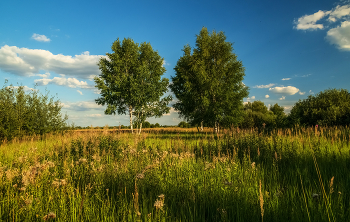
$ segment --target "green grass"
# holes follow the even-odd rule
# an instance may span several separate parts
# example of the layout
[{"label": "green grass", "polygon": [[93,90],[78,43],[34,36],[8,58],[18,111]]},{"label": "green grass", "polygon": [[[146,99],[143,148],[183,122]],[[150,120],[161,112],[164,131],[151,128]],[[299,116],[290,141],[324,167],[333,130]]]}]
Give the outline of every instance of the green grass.
[{"label": "green grass", "polygon": [[[133,135],[125,133],[91,132],[71,132],[61,136],[48,136],[42,140],[15,142],[4,144],[0,147],[0,221],[7,221],[105,221],[348,221],[350,214],[348,186],[350,188],[350,178],[348,174],[350,166],[349,128],[335,128],[313,129],[305,129],[265,132],[232,130],[221,134],[169,131]],[[49,219],[51,211],[55,218]]]}]

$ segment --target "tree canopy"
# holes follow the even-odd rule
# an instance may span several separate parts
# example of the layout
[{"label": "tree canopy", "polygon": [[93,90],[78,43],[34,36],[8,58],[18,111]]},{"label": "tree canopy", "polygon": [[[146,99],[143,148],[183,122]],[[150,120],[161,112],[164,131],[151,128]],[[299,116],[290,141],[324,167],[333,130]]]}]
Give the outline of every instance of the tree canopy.
[{"label": "tree canopy", "polygon": [[112,44],[112,49],[113,53],[107,53],[105,58],[101,58],[98,64],[101,71],[100,75],[94,79],[97,87],[101,92],[100,97],[94,101],[98,104],[103,105],[108,104],[104,114],[124,114],[129,113],[131,130],[133,131],[133,114],[136,115],[135,121],[142,123],[149,117],[153,116],[160,117],[164,113],[168,113],[170,109],[167,105],[173,98],[169,96],[161,98],[166,92],[170,81],[166,78],[160,78],[166,70],[163,66],[164,59],[159,56],[158,52],[153,50],[150,44],[145,42],[139,45],[129,38],[120,42],[119,38]]},{"label": "tree canopy", "polygon": [[308,98],[303,100],[299,100],[293,107],[289,116],[290,121],[292,125],[310,126],[319,125],[327,126],[342,125],[350,125],[350,95],[348,91],[344,89],[328,89],[321,92],[314,96],[312,95],[308,96]]},{"label": "tree canopy", "polygon": [[192,124],[199,124],[204,121],[209,125],[214,126],[218,123],[225,125],[237,124],[242,119],[243,103],[243,98],[248,97],[248,88],[242,83],[244,75],[244,68],[241,61],[237,60],[237,56],[233,52],[232,43],[226,41],[226,37],[223,32],[216,33],[215,31],[209,33],[206,27],[202,29],[196,39],[196,46],[193,50],[189,45],[184,46],[183,55],[178,61],[174,69],[176,74],[172,79],[172,83],[170,87],[178,100],[173,106],[179,113],[180,117],[184,118]]}]

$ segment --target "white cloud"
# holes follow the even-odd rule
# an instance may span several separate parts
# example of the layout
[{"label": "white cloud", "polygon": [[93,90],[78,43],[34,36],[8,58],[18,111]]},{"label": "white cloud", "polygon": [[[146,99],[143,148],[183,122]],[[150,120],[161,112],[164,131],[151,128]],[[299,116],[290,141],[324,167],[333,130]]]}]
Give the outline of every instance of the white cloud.
[{"label": "white cloud", "polygon": [[327,33],[326,39],[332,44],[336,45],[338,49],[345,50],[350,50],[350,21],[345,21],[341,23],[341,25],[335,28],[330,29]]},{"label": "white cloud", "polygon": [[51,84],[62,85],[67,86],[71,88],[78,88],[76,87],[85,88],[92,88],[92,86],[88,85],[86,81],[80,81],[75,78],[56,77],[52,78],[54,79],[49,79],[43,78],[45,79],[38,79],[33,81],[40,85],[46,85]]},{"label": "white cloud", "polygon": [[313,93],[311,89],[309,92],[309,94],[314,94],[314,91]]},{"label": "white cloud", "polygon": [[30,76],[38,76],[44,78],[46,78],[50,76],[50,74],[51,73],[47,72],[44,74],[34,74]]},{"label": "white cloud", "polygon": [[297,93],[298,91],[299,93],[299,89],[293,86],[288,86],[286,87],[278,87],[270,88],[269,91],[270,91],[277,94],[284,94],[293,95]]},{"label": "white cloud", "polygon": [[293,107],[294,106],[284,106],[284,112],[286,113],[290,113],[290,112]]},{"label": "white cloud", "polygon": [[306,93],[304,92],[299,91],[300,96],[301,95],[304,95]]},{"label": "white cloud", "polygon": [[83,95],[83,93],[79,90],[76,91],[81,95]]},{"label": "white cloud", "polygon": [[285,96],[281,96],[283,97],[279,98],[279,100],[285,100]]},{"label": "white cloud", "polygon": [[283,78],[282,80],[284,81],[292,79],[290,78]]},{"label": "white cloud", "polygon": [[172,107],[171,106],[170,111],[168,114],[162,114],[165,116],[169,116],[174,113],[175,113],[179,112],[177,111]]},{"label": "white cloud", "polygon": [[350,15],[350,5],[345,5],[341,6],[339,5],[329,13],[329,18],[327,19],[331,22],[334,22],[343,17]]},{"label": "white cloud", "polygon": [[250,98],[254,100],[255,98],[255,96],[253,96]]},{"label": "white cloud", "polygon": [[265,95],[265,98],[269,98],[270,96],[269,95]]},{"label": "white cloud", "polygon": [[94,101],[81,101],[79,102],[72,102],[62,103],[66,109],[78,111],[89,111],[93,109],[97,109],[102,111],[104,108],[103,106],[99,105]]},{"label": "white cloud", "polygon": [[63,74],[74,77],[87,79],[100,74],[97,64],[100,58],[106,56],[98,55],[90,55],[89,52],[85,52],[79,55],[74,56],[58,54],[54,55],[50,51],[38,49],[19,48],[15,46],[11,46],[5,45],[0,48],[0,68],[2,71],[21,76],[32,76],[37,74],[41,70],[48,72],[54,72],[58,74]]},{"label": "white cloud", "polygon": [[316,22],[323,18],[326,15],[330,13],[331,12],[327,12],[320,10],[319,11],[315,13],[310,15],[306,15],[299,18],[298,19],[295,23],[296,24],[295,28],[299,30],[305,30],[312,29],[310,30],[317,29],[322,29],[324,28],[323,24],[316,24]]},{"label": "white cloud", "polygon": [[267,85],[257,85],[252,88],[269,88],[275,85],[276,84],[271,83]]},{"label": "white cloud", "polygon": [[50,42],[51,40],[44,35],[41,35],[34,33],[31,38],[37,41],[44,42]]},{"label": "white cloud", "polygon": [[[331,44],[335,45],[338,49],[342,50],[346,50],[350,51],[350,3],[341,6],[339,5],[329,11],[324,11],[320,10],[312,15],[307,15],[302,17],[295,21],[296,25],[295,29],[308,30],[323,29],[325,24],[325,27],[330,29],[327,32],[326,38],[329,42]],[[316,24],[316,22],[323,18],[328,16],[327,20],[324,20],[324,24]],[[333,24],[338,21],[340,23]]]},{"label": "white cloud", "polygon": [[300,76],[303,77],[307,77],[313,74],[307,74],[305,75]]}]

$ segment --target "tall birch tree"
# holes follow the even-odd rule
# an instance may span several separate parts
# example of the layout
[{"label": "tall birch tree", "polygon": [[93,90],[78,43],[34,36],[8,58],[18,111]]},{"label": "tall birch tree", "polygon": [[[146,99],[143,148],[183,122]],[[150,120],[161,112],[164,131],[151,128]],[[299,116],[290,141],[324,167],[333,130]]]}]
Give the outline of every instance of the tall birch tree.
[{"label": "tall birch tree", "polygon": [[155,116],[160,116],[164,113],[168,113],[170,108],[166,108],[167,104],[172,100],[171,96],[160,99],[167,90],[169,83],[169,79],[160,77],[167,71],[163,66],[164,59],[159,56],[158,52],[153,50],[150,43],[142,43],[139,45],[129,38],[125,39],[121,42],[119,38],[112,44],[112,49],[113,53],[106,53],[106,58],[101,58],[98,64],[101,71],[99,76],[94,78],[97,87],[101,92],[100,97],[95,100],[97,104],[104,105],[108,105],[104,113],[109,115],[114,114],[129,114],[131,130],[133,134],[133,114],[136,114],[136,120],[144,120],[148,117]]},{"label": "tall birch tree", "polygon": [[203,122],[214,127],[217,131],[219,125],[227,125],[236,124],[242,119],[243,103],[243,98],[248,97],[248,88],[242,83],[244,75],[244,68],[241,61],[237,60],[237,56],[233,52],[232,43],[226,41],[226,37],[223,32],[216,33],[215,30],[210,34],[205,26],[196,37],[196,47],[192,49],[188,44],[183,48],[184,54],[178,61],[175,70],[176,75],[172,78],[172,83],[170,87],[178,100],[173,106],[179,113],[180,117],[184,118],[193,124],[202,124]]}]

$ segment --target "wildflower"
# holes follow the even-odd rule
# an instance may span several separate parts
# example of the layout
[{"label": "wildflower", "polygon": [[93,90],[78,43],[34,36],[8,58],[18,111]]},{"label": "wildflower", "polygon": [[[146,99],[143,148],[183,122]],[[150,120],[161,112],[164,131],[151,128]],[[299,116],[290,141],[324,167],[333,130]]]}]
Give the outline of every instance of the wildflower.
[{"label": "wildflower", "polygon": [[317,128],[318,126],[319,125],[314,126]]},{"label": "wildflower", "polygon": [[49,213],[43,217],[43,220],[48,221],[48,220],[56,218],[56,214],[52,212]]}]

